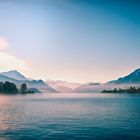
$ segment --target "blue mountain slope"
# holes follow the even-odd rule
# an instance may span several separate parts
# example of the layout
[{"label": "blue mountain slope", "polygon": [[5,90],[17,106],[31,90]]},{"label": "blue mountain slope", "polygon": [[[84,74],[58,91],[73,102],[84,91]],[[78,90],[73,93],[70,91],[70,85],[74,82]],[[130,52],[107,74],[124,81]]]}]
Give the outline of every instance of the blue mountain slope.
[{"label": "blue mountain slope", "polygon": [[113,81],[108,82],[108,84],[140,84],[140,69],[137,69],[131,73],[130,74],[126,76]]},{"label": "blue mountain slope", "polygon": [[4,72],[0,73],[0,75],[6,76],[17,80],[28,80],[28,78],[27,78],[22,74],[15,70],[11,70],[13,71]]},{"label": "blue mountain slope", "polygon": [[[21,74],[17,71],[12,71],[8,72],[0,73],[0,82],[3,82],[8,81],[16,84],[18,88],[19,88],[22,83],[26,83],[28,88],[36,88],[41,91],[46,92],[56,92],[54,89],[47,84],[45,83],[41,80],[28,80],[25,76]],[[18,80],[21,79],[23,80]],[[9,76],[11,77],[8,77]]]}]

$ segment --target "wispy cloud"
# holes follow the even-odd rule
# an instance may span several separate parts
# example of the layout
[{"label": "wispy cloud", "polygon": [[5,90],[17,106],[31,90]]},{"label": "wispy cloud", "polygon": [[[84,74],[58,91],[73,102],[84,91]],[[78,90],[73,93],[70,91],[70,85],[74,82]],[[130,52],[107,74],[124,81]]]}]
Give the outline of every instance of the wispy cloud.
[{"label": "wispy cloud", "polygon": [[7,47],[8,49],[10,46],[10,44],[6,38],[2,37],[0,37],[0,71],[2,71],[13,70],[13,69],[26,71],[29,70],[24,60],[17,58],[17,57],[10,54],[6,52],[5,52]]},{"label": "wispy cloud", "polygon": [[28,71],[29,70],[24,60],[17,58],[16,57],[3,52],[0,52],[0,71],[6,71],[15,69],[18,70]]}]

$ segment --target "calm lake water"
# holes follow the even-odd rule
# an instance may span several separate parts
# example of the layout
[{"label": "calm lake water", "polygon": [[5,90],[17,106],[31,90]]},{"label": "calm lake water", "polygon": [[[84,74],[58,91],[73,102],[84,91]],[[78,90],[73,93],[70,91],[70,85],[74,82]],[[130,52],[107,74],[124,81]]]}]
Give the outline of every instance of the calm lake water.
[{"label": "calm lake water", "polygon": [[140,95],[116,94],[96,94],[80,93],[72,94],[68,93],[63,94],[61,93],[53,94],[49,94],[45,94],[25,95],[24,96],[18,95],[0,95],[0,140],[105,140],[140,140]]}]

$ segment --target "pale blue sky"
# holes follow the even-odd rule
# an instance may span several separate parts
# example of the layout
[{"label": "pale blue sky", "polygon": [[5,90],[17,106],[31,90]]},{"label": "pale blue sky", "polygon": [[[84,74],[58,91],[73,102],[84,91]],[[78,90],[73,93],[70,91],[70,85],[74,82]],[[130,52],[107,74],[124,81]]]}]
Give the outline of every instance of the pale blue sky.
[{"label": "pale blue sky", "polygon": [[[6,54],[7,54],[20,60],[16,63],[19,64],[24,62],[24,67],[16,67],[14,61],[12,66],[7,66],[3,69],[0,68],[0,71],[13,69],[17,69],[30,76],[28,77],[59,80],[57,79],[80,82],[95,81],[99,81],[103,82],[114,79],[126,74],[140,66],[140,2],[136,0],[112,1],[114,0],[19,0],[0,0],[0,37],[5,39],[8,43],[8,47],[0,52]],[[3,62],[6,56],[1,59]],[[1,68],[3,63],[2,62],[0,66]]]}]

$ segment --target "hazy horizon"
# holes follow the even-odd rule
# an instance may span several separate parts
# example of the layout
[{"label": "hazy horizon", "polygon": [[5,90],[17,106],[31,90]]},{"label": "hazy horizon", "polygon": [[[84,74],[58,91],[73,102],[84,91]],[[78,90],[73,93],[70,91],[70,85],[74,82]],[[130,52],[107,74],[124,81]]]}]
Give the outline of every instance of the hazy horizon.
[{"label": "hazy horizon", "polygon": [[140,49],[140,42],[139,38],[140,34],[140,3],[136,0],[121,1],[101,0],[57,0],[59,1],[51,0],[25,0],[21,1],[15,0],[0,0],[0,20],[1,18],[0,27],[0,72],[12,70],[18,70],[28,77],[36,79],[41,79],[45,80],[49,79],[83,83],[86,82],[101,82],[103,83],[126,75],[140,67],[139,63],[140,59],[139,55]]}]

